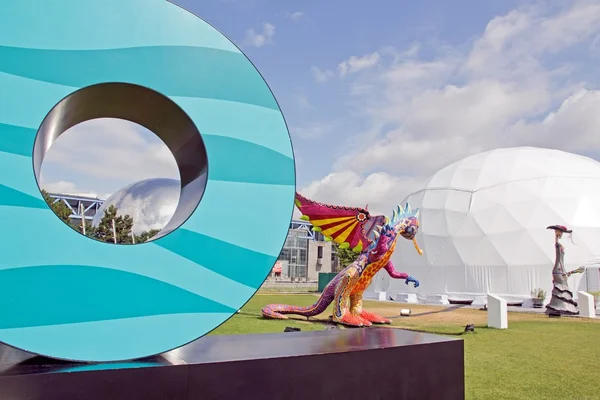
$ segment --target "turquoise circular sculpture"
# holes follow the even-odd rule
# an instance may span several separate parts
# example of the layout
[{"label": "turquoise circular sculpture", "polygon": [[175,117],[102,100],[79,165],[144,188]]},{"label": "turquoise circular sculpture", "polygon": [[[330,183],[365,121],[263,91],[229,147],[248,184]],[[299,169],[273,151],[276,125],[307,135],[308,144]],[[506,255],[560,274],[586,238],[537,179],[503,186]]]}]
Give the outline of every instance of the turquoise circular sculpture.
[{"label": "turquoise circular sculpture", "polygon": [[[22,0],[0,2],[0,170],[0,244],[0,342],[31,352],[54,358],[82,361],[120,361],[153,355],[179,347],[202,336],[228,319],[252,297],[272,268],[285,241],[293,209],[295,178],[293,152],[285,121],[273,95],[256,69],[237,47],[205,21],[166,0]],[[177,117],[154,120],[154,125],[173,138],[169,147],[187,161],[197,151],[197,160],[209,160],[200,166],[179,164],[183,194],[194,201],[177,208],[181,225],[154,241],[129,247],[107,244],[84,237],[59,220],[43,200],[35,178],[46,150],[63,129],[85,119],[118,115],[134,120],[130,107],[141,109],[148,119],[159,114],[161,104]],[[203,195],[194,197],[201,171],[207,179]],[[85,116],[78,119],[64,109],[85,110]],[[184,130],[194,145],[177,139]]]}]

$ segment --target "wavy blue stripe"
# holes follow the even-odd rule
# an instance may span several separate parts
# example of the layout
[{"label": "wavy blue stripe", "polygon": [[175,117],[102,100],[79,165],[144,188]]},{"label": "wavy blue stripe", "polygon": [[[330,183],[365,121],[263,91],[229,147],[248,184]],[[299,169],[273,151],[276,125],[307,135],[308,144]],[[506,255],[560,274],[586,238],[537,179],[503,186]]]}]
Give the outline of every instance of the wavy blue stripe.
[{"label": "wavy blue stripe", "polygon": [[[293,159],[273,150],[245,141],[221,136],[203,135],[209,158],[209,179],[214,180],[279,185],[295,185],[294,164]],[[8,153],[31,157],[32,148],[36,133],[34,130],[0,123],[0,151]]]},{"label": "wavy blue stripe", "polygon": [[245,141],[219,136],[203,135],[203,139],[206,146],[209,162],[209,180],[213,180],[278,185],[295,185],[294,160],[275,151]]},{"label": "wavy blue stripe", "polygon": [[[228,277],[246,285],[257,288],[263,283],[267,274],[276,261],[276,257],[256,252],[221,241],[183,228],[179,228],[168,235],[153,242],[153,243],[201,265],[224,276]],[[230,229],[240,229],[235,226]],[[247,234],[253,234],[249,230]]]},{"label": "wavy blue stripe", "polygon": [[28,267],[0,270],[0,280],[2,287],[0,294],[0,307],[3,311],[0,321],[0,329],[11,329],[37,326],[65,324],[179,313],[220,313],[235,312],[236,310],[166,283],[131,273],[104,268],[80,265],[42,265]]},{"label": "wavy blue stripe", "polygon": [[278,110],[278,106],[273,96],[260,75],[244,55],[216,49],[184,46],[159,46],[104,50],[76,50],[72,51],[28,49],[0,46],[0,71],[41,81],[69,86],[82,87],[105,82],[128,82],[148,87],[170,96],[209,98],[241,102]]},{"label": "wavy blue stripe", "polygon": [[30,196],[42,199],[41,194],[33,173],[32,157],[27,157],[15,154],[0,152],[0,169],[2,176],[2,184],[29,195]]},{"label": "wavy blue stripe", "polygon": [[0,123],[0,152],[8,153],[31,157],[36,134],[35,130],[12,125],[4,124]]},{"label": "wavy blue stripe", "polygon": [[30,208],[35,208],[49,210],[49,208],[45,202],[41,199],[27,195],[27,194],[20,192],[4,185],[0,184],[0,206],[12,206]]},{"label": "wavy blue stripe", "polygon": [[3,123],[30,128],[36,131],[47,114],[59,101],[77,89],[34,80],[0,72],[0,111],[0,119]]},{"label": "wavy blue stripe", "polygon": [[227,101],[216,101],[212,99],[207,99],[176,97],[170,98],[179,105],[192,119],[202,134],[228,137],[254,143],[278,152],[289,157],[293,157],[292,147],[287,127],[281,112],[274,110],[247,104]]},{"label": "wavy blue stripe", "polygon": [[[231,314],[212,314],[177,314],[83,323],[0,330],[0,340],[18,348],[64,359],[84,360],[98,362],[134,359],[171,350],[204,335],[227,319]],[[99,343],[90,346],[90,337]]]},{"label": "wavy blue stripe", "polygon": [[[277,257],[280,252],[289,228],[289,219],[292,213],[295,193],[295,186],[262,185],[244,183],[211,181],[196,212],[181,227],[189,230],[251,250]],[[264,239],[271,236],[279,237],[280,241],[274,240],[268,241]],[[235,227],[246,226],[250,229],[239,229]],[[213,212],[219,209],[228,210],[225,212]],[[263,210],[268,203],[268,211]],[[240,199],[244,199],[241,204]]]},{"label": "wavy blue stripe", "polygon": [[[291,143],[285,122],[280,111],[243,103],[211,99],[180,97],[175,96],[170,98],[183,109],[192,119],[203,134],[208,134],[229,137],[254,143],[273,150],[289,157],[293,156]],[[0,97],[0,121],[10,125],[30,128],[36,131],[44,117],[59,101],[73,92],[76,88],[43,82],[0,72],[0,86],[2,90]],[[33,103],[31,93],[36,93]]]},{"label": "wavy blue stripe", "polygon": [[[2,251],[0,258],[0,270],[32,265],[53,264],[74,264],[89,265],[92,258],[95,265],[141,275],[173,285],[233,308],[238,308],[252,296],[256,289],[239,283],[234,279],[230,279],[158,246],[152,242],[144,245],[132,246],[117,246],[98,242],[81,235],[63,223],[49,210],[8,207],[0,207],[0,220],[4,226],[10,226],[10,235],[2,236],[2,245],[4,249],[21,249],[21,251]],[[36,234],[35,230],[43,230],[43,235]],[[233,260],[238,263],[244,260]]]},{"label": "wavy blue stripe", "polygon": [[[236,52],[240,52],[233,44],[209,25],[191,13],[165,0],[111,0],[93,1],[71,0],[19,0],[0,2],[0,44],[15,47],[57,49],[62,50],[85,49],[98,49],[160,45],[182,45],[211,47]],[[60,23],[52,16],[60,16]],[[132,25],[135,20],[144,22]]]}]

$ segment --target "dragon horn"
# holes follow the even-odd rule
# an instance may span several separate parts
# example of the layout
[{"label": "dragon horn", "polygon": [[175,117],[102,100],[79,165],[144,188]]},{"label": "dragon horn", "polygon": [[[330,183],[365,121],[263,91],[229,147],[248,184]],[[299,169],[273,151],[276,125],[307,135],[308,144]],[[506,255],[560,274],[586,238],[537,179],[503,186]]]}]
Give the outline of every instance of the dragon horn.
[{"label": "dragon horn", "polygon": [[413,238],[413,243],[415,248],[419,255],[423,255],[423,250],[421,249],[420,248],[416,240],[416,238]]},{"label": "dragon horn", "polygon": [[419,216],[420,210],[421,209],[417,208],[414,213],[415,218],[418,218]]},{"label": "dragon horn", "polygon": [[378,225],[375,227],[376,231],[380,232],[381,231],[383,227],[379,225]]},{"label": "dragon horn", "polygon": [[393,215],[392,222],[395,223],[398,219],[398,212],[397,210],[393,210]]},{"label": "dragon horn", "polygon": [[409,203],[407,202],[406,201],[405,210],[408,213],[412,212],[411,211],[411,207]]},{"label": "dragon horn", "polygon": [[376,229],[374,232],[373,230],[373,234],[375,238],[375,239],[379,239],[380,235],[380,231],[379,233]]}]

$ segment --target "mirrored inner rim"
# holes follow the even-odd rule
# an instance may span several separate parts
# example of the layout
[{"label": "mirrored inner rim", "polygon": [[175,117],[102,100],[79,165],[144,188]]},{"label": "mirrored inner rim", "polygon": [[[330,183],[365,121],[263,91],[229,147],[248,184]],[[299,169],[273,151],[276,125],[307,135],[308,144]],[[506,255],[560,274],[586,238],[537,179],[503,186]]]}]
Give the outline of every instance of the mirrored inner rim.
[{"label": "mirrored inner rim", "polygon": [[86,121],[101,118],[117,118],[136,123],[148,129],[158,136],[167,146],[173,155],[178,167],[181,183],[181,190],[179,202],[175,212],[165,227],[152,240],[164,236],[184,223],[194,211],[202,198],[207,181],[208,171],[208,160],[205,146],[198,129],[191,119],[180,107],[167,97],[155,91],[142,86],[125,83],[103,83],[83,88],[64,98],[50,111],[41,124],[36,137],[33,150],[33,165],[35,177],[39,187],[41,166],[47,152],[60,135],[72,127]]}]

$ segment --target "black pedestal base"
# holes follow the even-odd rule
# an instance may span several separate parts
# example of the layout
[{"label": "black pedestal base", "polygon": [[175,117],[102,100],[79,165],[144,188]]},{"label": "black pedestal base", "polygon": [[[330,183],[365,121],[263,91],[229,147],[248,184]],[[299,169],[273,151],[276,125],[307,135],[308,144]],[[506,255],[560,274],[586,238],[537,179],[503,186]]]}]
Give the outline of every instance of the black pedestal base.
[{"label": "black pedestal base", "polygon": [[462,340],[389,328],[368,328],[254,335],[216,336],[205,337],[176,350],[152,358],[124,363],[104,364],[74,364],[35,357],[6,346],[0,348],[0,399],[56,400],[135,399],[151,400],[226,399],[373,399],[464,400],[464,353]]}]

